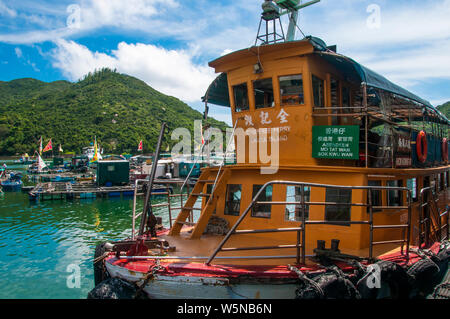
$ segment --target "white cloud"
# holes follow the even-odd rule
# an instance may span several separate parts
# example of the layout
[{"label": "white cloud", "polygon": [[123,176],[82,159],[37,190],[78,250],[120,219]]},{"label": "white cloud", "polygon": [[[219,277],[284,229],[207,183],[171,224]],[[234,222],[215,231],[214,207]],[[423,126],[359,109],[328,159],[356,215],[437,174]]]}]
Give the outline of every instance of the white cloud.
[{"label": "white cloud", "polygon": [[85,0],[80,3],[81,11],[81,29],[91,29],[103,26],[125,27],[135,29],[149,24],[149,18],[156,16],[166,8],[170,9],[178,7],[178,3],[174,0],[129,0],[125,1],[121,0]]},{"label": "white cloud", "polygon": [[0,16],[5,15],[13,18],[17,16],[17,12],[15,10],[11,9],[5,5],[1,0],[0,2]]},{"label": "white cloud", "polygon": [[124,42],[119,43],[117,50],[113,50],[111,55],[98,52],[92,52],[88,48],[73,41],[57,40],[57,47],[53,52],[54,66],[62,71],[66,77],[72,80],[78,80],[87,73],[103,67],[108,67],[139,78],[155,89],[169,95],[175,96],[187,102],[198,101],[215,76],[213,71],[207,66],[196,65],[192,60],[192,56],[188,52],[181,50],[168,50],[153,45],[141,44],[128,44]]}]

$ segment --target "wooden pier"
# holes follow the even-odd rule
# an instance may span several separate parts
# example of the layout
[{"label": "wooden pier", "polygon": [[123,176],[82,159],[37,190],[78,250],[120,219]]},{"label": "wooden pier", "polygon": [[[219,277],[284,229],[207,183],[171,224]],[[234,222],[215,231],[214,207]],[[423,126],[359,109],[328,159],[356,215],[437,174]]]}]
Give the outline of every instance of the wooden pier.
[{"label": "wooden pier", "polygon": [[[116,186],[108,187],[100,187],[95,184],[87,182],[76,183],[74,184],[70,182],[50,182],[48,183],[38,183],[29,193],[30,200],[38,200],[42,201],[53,200],[79,199],[104,198],[113,198],[128,197],[133,198],[135,190],[135,185]],[[152,194],[154,196],[165,196],[170,195],[171,191],[170,184],[179,182],[160,181],[163,183],[154,186]],[[142,196],[142,185],[137,186],[137,196]]]}]

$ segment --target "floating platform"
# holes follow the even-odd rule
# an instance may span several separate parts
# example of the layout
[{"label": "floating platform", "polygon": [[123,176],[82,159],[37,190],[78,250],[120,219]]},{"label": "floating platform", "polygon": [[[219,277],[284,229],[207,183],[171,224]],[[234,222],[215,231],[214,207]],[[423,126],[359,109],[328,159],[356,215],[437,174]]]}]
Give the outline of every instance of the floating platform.
[{"label": "floating platform", "polygon": [[[34,201],[38,200],[42,201],[51,200],[90,199],[100,197],[104,198],[133,197],[135,192],[135,186],[131,185],[106,187],[98,187],[97,185],[90,183],[74,183],[68,182],[64,183],[60,182],[52,182],[48,183],[38,183],[34,188],[29,191],[29,198]],[[159,196],[168,196],[168,187],[164,186],[154,185],[152,195]],[[137,191],[137,196],[142,196],[142,185],[139,185]]]}]

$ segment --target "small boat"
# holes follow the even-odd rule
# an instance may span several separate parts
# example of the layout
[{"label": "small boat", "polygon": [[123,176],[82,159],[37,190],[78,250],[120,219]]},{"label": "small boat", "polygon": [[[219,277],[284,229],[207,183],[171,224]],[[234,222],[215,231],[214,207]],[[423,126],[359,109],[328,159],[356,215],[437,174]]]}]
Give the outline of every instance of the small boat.
[{"label": "small boat", "polygon": [[23,165],[30,165],[36,162],[36,160],[33,160],[26,154],[19,159],[14,161],[14,164]]},{"label": "small boat", "polygon": [[23,175],[15,173],[10,173],[10,175],[8,179],[1,182],[2,189],[6,192],[16,192],[21,190],[23,183],[21,179]]}]

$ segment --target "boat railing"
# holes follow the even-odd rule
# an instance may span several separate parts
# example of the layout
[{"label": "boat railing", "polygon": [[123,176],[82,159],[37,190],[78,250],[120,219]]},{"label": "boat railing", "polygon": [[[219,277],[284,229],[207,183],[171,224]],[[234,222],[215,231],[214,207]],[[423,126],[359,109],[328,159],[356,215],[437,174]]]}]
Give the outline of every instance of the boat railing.
[{"label": "boat railing", "polygon": [[[420,190],[419,200],[420,204],[419,221],[419,248],[424,244],[428,246],[433,235],[436,236],[436,240],[441,241],[449,238],[450,227],[449,223],[450,215],[448,205],[440,211],[438,207],[439,198],[435,192],[435,187],[427,187]],[[443,226],[442,219],[447,216],[447,221]],[[447,232],[443,234],[443,233],[446,228]],[[438,224],[433,226],[433,223]],[[432,230],[433,227],[434,233]]]},{"label": "boat railing", "polygon": [[[133,203],[132,218],[132,233],[131,237],[133,241],[136,237],[136,220],[142,216],[142,212],[136,214],[137,198],[139,196],[143,196],[146,194],[138,192],[142,189],[138,185],[148,184],[149,180],[147,179],[136,179],[134,185]],[[170,191],[169,184],[166,184],[166,192],[151,192],[151,196],[167,196],[167,203],[151,204],[152,208],[164,207],[168,207],[169,215],[170,217],[171,207],[171,197],[172,195]]]},{"label": "boat railing", "polygon": [[[249,205],[215,250],[210,256],[206,264],[210,264],[216,257],[219,252],[224,252],[248,250],[262,250],[292,248],[296,248],[296,256],[276,256],[279,258],[296,258],[297,262],[305,264],[306,260],[306,230],[314,225],[367,225],[369,228],[369,259],[374,259],[373,249],[375,245],[397,244],[401,244],[401,254],[405,253],[407,258],[409,258],[409,254],[411,227],[411,211],[412,203],[411,190],[407,188],[403,187],[365,186],[341,186],[284,181],[272,181],[265,184],[254,197]],[[237,229],[255,205],[294,205],[302,207],[301,225],[298,227],[291,228],[240,230]],[[286,245],[255,247],[245,247],[223,248],[231,236],[239,234],[274,233],[277,232],[297,232],[297,237],[296,244],[292,245]],[[306,208],[312,206],[334,206],[357,207],[366,207],[369,214],[369,220],[353,221],[315,221],[307,220],[305,214]],[[367,191],[367,203],[311,202],[305,200],[305,187],[325,188],[349,190],[358,190]],[[300,202],[286,202],[288,201],[277,202],[273,201],[265,202],[258,201],[259,196],[269,187],[275,185],[294,186],[300,188]],[[374,205],[372,195],[372,191],[399,191],[407,194],[407,206],[382,206]],[[405,224],[397,225],[375,225],[374,220],[374,210],[388,210],[407,211],[407,220]],[[403,238],[398,240],[382,241],[374,242],[374,231],[380,229],[401,229]]]}]

